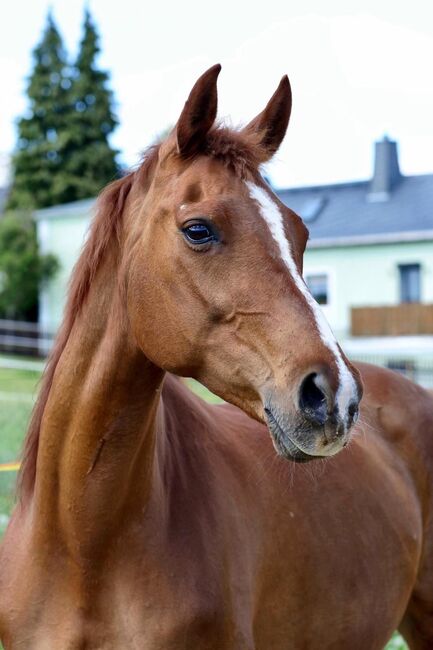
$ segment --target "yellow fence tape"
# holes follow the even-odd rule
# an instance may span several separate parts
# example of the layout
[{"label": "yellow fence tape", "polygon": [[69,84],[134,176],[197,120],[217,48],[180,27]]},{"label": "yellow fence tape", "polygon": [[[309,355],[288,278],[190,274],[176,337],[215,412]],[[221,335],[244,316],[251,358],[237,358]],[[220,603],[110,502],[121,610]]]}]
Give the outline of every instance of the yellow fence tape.
[{"label": "yellow fence tape", "polygon": [[20,463],[15,461],[16,462],[12,462],[0,464],[0,472],[18,471],[20,467]]}]

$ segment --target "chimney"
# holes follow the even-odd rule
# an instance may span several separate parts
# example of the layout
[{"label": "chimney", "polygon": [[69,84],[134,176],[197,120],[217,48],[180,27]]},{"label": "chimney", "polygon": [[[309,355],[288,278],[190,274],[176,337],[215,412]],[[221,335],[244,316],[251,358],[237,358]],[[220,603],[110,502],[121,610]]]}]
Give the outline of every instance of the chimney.
[{"label": "chimney", "polygon": [[374,174],[370,184],[369,194],[366,199],[373,202],[387,201],[389,199],[392,189],[396,187],[402,178],[399,167],[397,146],[396,142],[391,140],[385,135],[382,141],[375,142]]}]

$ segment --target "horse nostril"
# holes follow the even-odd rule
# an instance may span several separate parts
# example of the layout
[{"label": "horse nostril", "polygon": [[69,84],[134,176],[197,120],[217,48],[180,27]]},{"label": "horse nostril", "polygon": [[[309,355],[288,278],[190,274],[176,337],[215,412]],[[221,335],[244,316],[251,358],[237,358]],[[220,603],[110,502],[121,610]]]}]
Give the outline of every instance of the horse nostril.
[{"label": "horse nostril", "polygon": [[353,424],[358,420],[359,412],[359,406],[357,402],[351,402],[348,407],[349,425],[349,426]]},{"label": "horse nostril", "polygon": [[323,377],[319,377],[317,373],[310,373],[302,382],[299,395],[299,405],[300,409],[309,420],[318,425],[323,425],[327,419],[327,399],[323,389]]}]

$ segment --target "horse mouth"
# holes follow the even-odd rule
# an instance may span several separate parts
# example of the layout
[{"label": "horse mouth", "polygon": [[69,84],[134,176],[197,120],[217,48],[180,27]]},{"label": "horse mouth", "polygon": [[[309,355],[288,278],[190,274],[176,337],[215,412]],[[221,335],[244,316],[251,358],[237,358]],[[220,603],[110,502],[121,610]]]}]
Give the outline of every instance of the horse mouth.
[{"label": "horse mouth", "polygon": [[327,457],[324,455],[310,454],[303,450],[294,439],[292,434],[288,433],[287,428],[282,425],[277,417],[269,407],[264,408],[268,429],[269,429],[274,446],[278,454],[282,456],[298,463],[305,463],[314,460]]}]

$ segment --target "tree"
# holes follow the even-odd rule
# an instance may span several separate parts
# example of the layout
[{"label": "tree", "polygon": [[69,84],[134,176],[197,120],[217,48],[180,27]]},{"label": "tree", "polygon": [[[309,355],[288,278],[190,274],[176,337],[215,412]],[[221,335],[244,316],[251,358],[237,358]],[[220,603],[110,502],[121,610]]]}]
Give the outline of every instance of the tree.
[{"label": "tree", "polygon": [[27,209],[52,205],[70,200],[67,181],[60,179],[64,156],[64,131],[68,121],[70,110],[69,92],[71,84],[66,55],[62,40],[51,13],[49,13],[41,41],[33,51],[33,71],[29,79],[27,90],[29,105],[26,115],[18,121],[18,141],[13,160],[14,177],[12,187],[8,202],[8,209]]},{"label": "tree", "polygon": [[68,152],[65,161],[65,168],[74,185],[74,193],[75,199],[87,198],[96,195],[104,186],[118,175],[119,171],[116,161],[116,151],[111,148],[108,138],[118,124],[113,108],[114,101],[112,91],[108,88],[109,74],[97,68],[97,58],[100,51],[99,38],[90,13],[87,9],[84,16],[83,35],[73,71],[71,94],[73,111],[69,126]]},{"label": "tree", "polygon": [[42,283],[53,276],[59,268],[58,260],[52,254],[44,255],[39,254],[35,225],[29,213],[14,212],[6,215],[0,220],[0,317],[16,319],[34,320],[37,314],[38,294]]},{"label": "tree", "polygon": [[74,66],[69,66],[62,40],[51,13],[48,14],[47,23],[40,43],[33,52],[34,65],[27,89],[29,108],[26,115],[18,121],[18,140],[13,162],[14,177],[7,207],[11,209],[32,209],[69,202],[94,196],[110,181],[117,176],[119,171],[116,162],[116,151],[109,146],[108,137],[118,124],[113,108],[113,93],[108,87],[109,74],[97,68],[96,60],[100,51],[98,35],[88,9],[85,13],[83,33],[78,56]]}]

